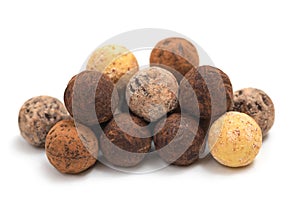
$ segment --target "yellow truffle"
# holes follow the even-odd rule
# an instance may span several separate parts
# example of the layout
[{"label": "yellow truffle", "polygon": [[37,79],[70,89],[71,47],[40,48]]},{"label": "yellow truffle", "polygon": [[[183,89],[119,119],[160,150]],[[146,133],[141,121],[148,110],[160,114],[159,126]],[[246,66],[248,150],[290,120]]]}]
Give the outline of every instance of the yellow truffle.
[{"label": "yellow truffle", "polygon": [[133,54],[126,48],[122,46],[116,45],[108,45],[99,48],[94,51],[90,57],[87,64],[86,69],[91,70],[99,71],[109,76],[109,77],[115,84],[119,81],[122,76],[127,80],[136,72],[138,71],[138,64],[137,60]]},{"label": "yellow truffle", "polygon": [[260,128],[253,118],[247,115],[242,113],[236,112],[227,112],[217,120],[213,124],[209,132],[208,142],[211,153],[214,158],[220,163],[226,166],[231,167],[239,167],[246,166],[253,162],[261,147],[262,143],[262,133]]}]

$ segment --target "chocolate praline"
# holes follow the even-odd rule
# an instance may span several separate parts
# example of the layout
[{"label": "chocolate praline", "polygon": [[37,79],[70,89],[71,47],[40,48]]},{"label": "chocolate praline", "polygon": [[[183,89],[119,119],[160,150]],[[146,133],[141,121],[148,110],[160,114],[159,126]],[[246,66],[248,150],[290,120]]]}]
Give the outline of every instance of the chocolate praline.
[{"label": "chocolate praline", "polygon": [[141,119],[133,115],[126,113],[122,113],[117,115],[108,123],[104,129],[104,133],[100,137],[100,148],[103,155],[106,160],[112,164],[116,166],[125,167],[130,167],[138,165],[144,158],[149,151],[151,147],[152,138],[151,137],[151,133],[147,127],[147,123]]},{"label": "chocolate praline", "polygon": [[179,82],[185,74],[193,67],[199,65],[199,56],[196,47],[189,41],[183,38],[174,37],[164,39],[157,43],[151,53],[150,60],[150,66],[158,66],[168,70],[175,76]]},{"label": "chocolate praline", "polygon": [[62,120],[55,125],[50,131],[46,138],[46,142],[45,146],[46,154],[50,163],[59,171],[63,173],[77,174],[86,170],[95,164],[97,160],[98,150],[98,141],[94,134],[90,129],[85,126],[77,123],[75,127],[75,124],[73,120]]},{"label": "chocolate praline", "polygon": [[178,113],[175,113],[170,115],[167,119],[163,119],[158,122],[154,129],[154,137],[153,137],[155,148],[162,159],[166,162],[174,165],[185,166],[189,165],[193,163],[198,160],[200,151],[204,141],[205,135],[204,131],[199,126],[198,121],[187,115],[182,115]]},{"label": "chocolate praline", "polygon": [[77,121],[81,123],[89,126],[105,122],[111,119],[116,108],[118,103],[118,94],[116,90],[114,90],[114,85],[107,75],[101,73],[96,71],[83,71],[77,75],[72,78],[69,82],[67,87],[65,91],[64,98],[65,104],[67,109],[73,118]]},{"label": "chocolate praline", "polygon": [[[233,101],[233,92],[231,82],[228,76],[221,70],[217,68],[210,66],[198,66],[200,67],[193,68],[188,72],[182,80],[180,84],[180,88],[179,101],[182,111],[182,112],[194,115],[196,117],[204,119],[210,119],[214,120],[216,119],[227,111],[232,109]],[[196,99],[197,103],[191,103],[191,99]]]},{"label": "chocolate praline", "polygon": [[271,99],[264,91],[254,88],[245,88],[240,90],[239,90],[234,93],[234,105],[233,110],[236,111],[244,113],[250,116],[257,122],[261,129],[264,137],[265,136],[266,136],[272,127],[274,123],[275,115],[275,110],[274,105]]}]

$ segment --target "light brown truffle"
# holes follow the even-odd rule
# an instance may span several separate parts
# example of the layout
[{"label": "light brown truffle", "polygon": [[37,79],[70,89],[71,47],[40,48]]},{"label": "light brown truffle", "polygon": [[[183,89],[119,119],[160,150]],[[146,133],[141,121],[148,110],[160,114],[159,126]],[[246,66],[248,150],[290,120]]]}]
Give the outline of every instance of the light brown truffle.
[{"label": "light brown truffle", "polygon": [[185,166],[189,165],[193,163],[198,160],[201,147],[202,147],[205,136],[204,132],[199,126],[198,121],[186,115],[182,115],[178,113],[174,113],[169,116],[166,120],[164,119],[160,120],[155,127],[153,141],[154,139],[155,148],[162,159],[166,162],[174,165]]},{"label": "light brown truffle", "polygon": [[173,37],[164,39],[157,43],[151,53],[150,60],[150,66],[158,66],[168,70],[175,76],[179,82],[185,74],[193,67],[199,65],[199,56],[195,47],[192,43],[187,40],[183,38]]},{"label": "light brown truffle", "polygon": [[135,114],[149,122],[155,121],[165,115],[169,112],[173,110],[177,107],[178,84],[175,77],[169,72],[161,68],[155,67],[151,67],[138,72],[131,78],[127,86],[126,91],[126,99],[128,103],[130,110]]},{"label": "light brown truffle", "polygon": [[233,110],[247,114],[253,118],[258,124],[262,130],[263,136],[266,136],[273,125],[274,124],[275,114],[275,110],[274,105],[270,97],[263,91],[258,89],[252,88],[246,88],[236,91],[234,94],[234,105]]},{"label": "light brown truffle", "polygon": [[235,112],[228,112],[214,122],[210,129],[209,134],[208,141],[209,147],[211,151],[212,156],[220,163],[226,166],[231,167],[241,167],[246,166],[253,162],[259,151],[261,147],[262,143],[262,133],[260,128],[253,118],[243,113]]},{"label": "light brown truffle", "polygon": [[26,101],[23,105],[20,110],[18,119],[19,127],[21,134],[25,139],[29,143],[35,146],[44,148],[46,136],[50,129],[60,120],[65,119],[69,117],[67,111],[62,103],[58,99],[48,96],[37,96]]},{"label": "light brown truffle", "polygon": [[84,171],[94,165],[97,159],[98,151],[98,141],[93,132],[88,128],[80,124],[76,124],[76,127],[72,120],[63,120],[59,122],[52,128],[47,136],[45,145],[46,149],[46,154],[50,163],[59,171],[63,173],[77,174]]},{"label": "light brown truffle", "polygon": [[115,116],[106,126],[104,130],[104,134],[100,135],[100,147],[104,157],[112,164],[117,166],[126,167],[131,167],[136,165],[140,163],[144,158],[149,151],[151,147],[151,142],[152,140],[150,131],[146,126],[148,124],[141,119],[135,116],[126,113],[122,113]]}]

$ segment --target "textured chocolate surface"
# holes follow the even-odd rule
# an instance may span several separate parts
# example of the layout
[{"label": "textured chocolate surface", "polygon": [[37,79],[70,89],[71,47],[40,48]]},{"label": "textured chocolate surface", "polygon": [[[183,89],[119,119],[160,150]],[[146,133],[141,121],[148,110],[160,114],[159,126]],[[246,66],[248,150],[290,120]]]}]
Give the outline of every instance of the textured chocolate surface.
[{"label": "textured chocolate surface", "polygon": [[[183,111],[193,115],[199,118],[199,110],[200,112],[200,118],[207,119],[212,119],[214,120],[223,114],[227,111],[232,109],[233,101],[233,92],[231,83],[229,78],[224,72],[217,68],[210,66],[201,66],[196,68],[192,68],[185,76],[185,78],[181,81],[180,86],[180,94],[179,96],[181,108]],[[198,106],[190,103],[192,98],[197,98]]]},{"label": "textured chocolate surface", "polygon": [[96,71],[83,71],[77,75],[72,78],[69,82],[64,95],[64,99],[66,107],[69,112],[73,117],[77,121],[83,124],[88,125],[93,125],[105,122],[111,119],[118,103],[118,94],[114,89],[114,85],[107,75],[101,73]]},{"label": "textured chocolate surface", "polygon": [[178,93],[178,84],[174,76],[169,72],[161,68],[156,67],[153,67],[140,71],[131,78],[127,86],[126,93],[126,97],[130,110],[138,116],[150,122],[158,120],[160,118],[176,108],[178,103],[177,99]]},{"label": "textured chocolate surface", "polygon": [[208,140],[208,144],[210,151],[211,155],[220,163],[226,166],[231,167],[241,167],[246,166],[253,162],[259,151],[262,145],[262,134],[261,130],[255,120],[249,116],[243,113],[237,112],[227,112],[214,122],[211,127],[209,131]]},{"label": "textured chocolate surface", "polygon": [[106,126],[104,130],[104,134],[100,135],[100,147],[104,157],[112,164],[117,166],[126,167],[130,167],[134,166],[138,164],[143,160],[145,156],[149,151],[151,147],[151,134],[149,130],[145,127],[147,123],[141,119],[135,116],[124,113],[122,113],[115,116]]},{"label": "textured chocolate surface", "polygon": [[274,105],[270,97],[263,91],[258,89],[252,88],[246,88],[236,91],[234,94],[234,105],[233,110],[236,111],[244,113],[252,117],[258,124],[262,130],[263,136],[266,136],[269,130],[270,130],[274,123],[275,115],[275,110]]},{"label": "textured chocolate surface", "polygon": [[154,131],[154,138],[153,138],[156,150],[158,150],[158,153],[163,160],[174,165],[186,166],[191,164],[198,160],[201,147],[202,147],[205,136],[204,132],[198,125],[197,121],[191,117],[179,114],[180,113],[174,113],[169,116],[166,121],[163,119],[156,124]]},{"label": "textured chocolate surface", "polygon": [[59,122],[52,128],[47,136],[45,146],[46,150],[46,154],[50,163],[59,171],[63,173],[68,173],[75,174],[84,171],[94,165],[97,159],[98,151],[98,141],[93,132],[88,128],[80,124],[76,124],[77,128],[72,120],[63,120]]},{"label": "textured chocolate surface", "polygon": [[171,37],[173,38],[168,38],[163,40],[156,44],[154,48],[151,53],[150,60],[150,66],[159,66],[164,68],[172,72],[179,82],[183,76],[193,67],[199,65],[199,56],[195,47],[192,43],[183,38]]},{"label": "textured chocolate surface", "polygon": [[21,134],[29,144],[39,147],[44,147],[45,143],[46,136],[50,129],[60,120],[68,118],[69,116],[63,104],[57,99],[52,97],[46,96],[39,96],[30,99],[24,103],[20,110],[18,119],[19,127]]},{"label": "textured chocolate surface", "polygon": [[126,47],[118,45],[106,45],[95,50],[90,57],[87,64],[86,69],[89,70],[95,70],[107,75],[115,84],[122,78],[126,79],[122,81],[127,82],[132,75],[137,72],[139,68],[137,60],[133,54]]}]

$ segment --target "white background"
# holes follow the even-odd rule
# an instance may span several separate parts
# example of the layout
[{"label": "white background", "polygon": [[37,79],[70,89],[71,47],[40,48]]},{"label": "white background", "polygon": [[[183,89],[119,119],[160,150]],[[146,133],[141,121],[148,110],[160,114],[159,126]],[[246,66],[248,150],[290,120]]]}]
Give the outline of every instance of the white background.
[{"label": "white background", "polygon": [[[0,147],[2,156],[0,166],[0,199],[14,198],[29,199],[137,199],[264,199],[299,199],[299,142],[300,138],[299,127],[299,80],[298,73],[300,65],[299,57],[300,37],[299,21],[300,15],[298,1],[242,1],[183,1],[165,1],[161,0],[141,1],[87,1],[71,1],[53,0],[49,1],[15,0],[6,1],[0,0],[0,20],[1,112]],[[19,108],[29,98],[39,95],[49,95],[57,97],[62,100],[63,92],[68,81],[79,69],[91,51],[104,41],[117,34],[138,28],[163,28],[179,32],[193,39],[210,55],[216,66],[224,70],[231,78],[235,90],[245,87],[256,87],[264,90],[273,98],[276,110],[276,122],[254,163],[247,168],[233,169],[223,167],[210,158],[206,159],[186,168],[171,167],[149,174],[136,175],[117,172],[99,164],[94,168],[83,174],[75,176],[59,174],[48,162],[43,150],[31,147],[19,135],[17,120]]]}]

